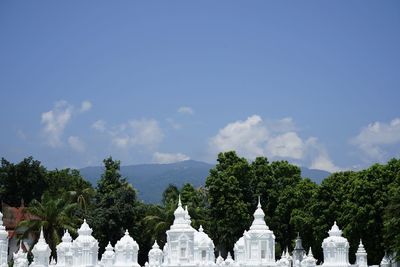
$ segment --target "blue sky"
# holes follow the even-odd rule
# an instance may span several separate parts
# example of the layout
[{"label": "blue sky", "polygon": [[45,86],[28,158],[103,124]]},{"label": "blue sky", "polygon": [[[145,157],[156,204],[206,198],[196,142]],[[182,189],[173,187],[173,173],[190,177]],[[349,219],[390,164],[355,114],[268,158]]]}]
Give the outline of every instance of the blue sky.
[{"label": "blue sky", "polygon": [[121,160],[123,165],[156,162],[163,163],[191,159],[214,162],[219,151],[234,149],[249,159],[263,154],[272,160],[285,159],[299,165],[332,171],[365,167],[375,162],[384,162],[393,157],[400,157],[400,3],[395,1],[140,1],[0,1],[0,126],[0,156],[15,162],[31,155],[50,168],[96,166],[109,155]]}]

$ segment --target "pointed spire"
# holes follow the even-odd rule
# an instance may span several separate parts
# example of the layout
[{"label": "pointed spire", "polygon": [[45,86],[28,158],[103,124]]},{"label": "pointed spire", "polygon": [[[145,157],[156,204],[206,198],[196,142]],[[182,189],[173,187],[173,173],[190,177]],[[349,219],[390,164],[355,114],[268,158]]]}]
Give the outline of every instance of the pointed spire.
[{"label": "pointed spire", "polygon": [[126,229],[125,234],[125,236],[129,236],[129,232],[128,229]]},{"label": "pointed spire", "polygon": [[267,230],[269,229],[264,220],[265,215],[262,209],[262,207],[260,202],[260,198],[259,196],[257,208],[255,212],[254,213],[254,219],[252,224],[250,228],[250,230]]},{"label": "pointed spire", "polygon": [[182,207],[181,199],[181,195],[179,194],[178,200],[179,198],[178,203],[178,207]]},{"label": "pointed spire", "polygon": [[204,230],[202,226],[203,225],[200,225],[199,230],[199,232],[203,232]]},{"label": "pointed spire", "polygon": [[106,245],[106,251],[112,251],[113,249],[112,245],[111,244],[109,240],[107,247]]},{"label": "pointed spire", "polygon": [[39,240],[44,240],[43,226],[41,226],[41,228]]},{"label": "pointed spire", "polygon": [[328,234],[331,236],[342,236],[342,232],[339,228],[336,222],[337,221],[334,221],[334,225],[332,227],[330,231],[328,231]]},{"label": "pointed spire", "polygon": [[155,240],[153,245],[152,248],[154,249],[158,249],[159,247],[159,246],[156,240]]},{"label": "pointed spire", "polygon": [[312,251],[311,247],[309,248],[308,257],[313,257]]},{"label": "pointed spire", "polygon": [[356,254],[356,255],[359,254],[359,255],[364,254],[366,254],[366,251],[363,244],[361,238],[360,241]]}]

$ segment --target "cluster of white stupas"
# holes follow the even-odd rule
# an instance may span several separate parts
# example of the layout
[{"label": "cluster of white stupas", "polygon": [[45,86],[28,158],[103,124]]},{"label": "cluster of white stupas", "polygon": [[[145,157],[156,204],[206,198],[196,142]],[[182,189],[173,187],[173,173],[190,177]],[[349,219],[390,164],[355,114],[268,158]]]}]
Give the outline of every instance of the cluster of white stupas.
[{"label": "cluster of white stupas", "polygon": [[[254,216],[254,220],[249,230],[244,232],[243,236],[234,244],[234,259],[229,252],[225,260],[219,255],[215,260],[215,251],[213,242],[200,226],[198,231],[191,226],[191,219],[188,212],[187,207],[183,208],[179,197],[178,207],[174,213],[175,219],[173,224],[167,232],[167,242],[161,251],[156,241],[148,255],[148,261],[144,267],[253,267],[317,267],[317,261],[312,255],[311,247],[307,255],[298,236],[295,248],[291,254],[286,250],[278,260],[275,259],[275,236],[265,223],[263,211],[259,200]],[[138,256],[139,246],[126,230],[125,235],[113,247],[109,242],[100,260],[98,260],[98,242],[92,235],[92,231],[85,219],[78,231],[79,236],[73,241],[67,230],[63,235],[61,243],[56,247],[57,261],[50,258],[51,251],[44,238],[43,231],[41,231],[39,240],[32,249],[34,259],[29,266],[26,252],[22,251],[22,246],[13,256],[15,267],[68,267],[139,267]],[[367,267],[367,254],[361,240],[356,255],[356,262],[352,266],[349,262],[349,244],[346,238],[342,237],[342,232],[335,222],[322,244],[324,259],[321,267]],[[2,221],[2,216],[0,212],[0,267],[7,267],[8,236]],[[381,261],[381,267],[389,267],[390,263],[386,257]]]}]

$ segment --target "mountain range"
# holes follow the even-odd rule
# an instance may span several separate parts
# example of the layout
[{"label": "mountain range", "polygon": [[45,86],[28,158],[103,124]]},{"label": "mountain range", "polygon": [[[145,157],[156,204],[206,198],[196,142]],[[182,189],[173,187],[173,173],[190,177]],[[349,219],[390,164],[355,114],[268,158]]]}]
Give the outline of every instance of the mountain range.
[{"label": "mountain range", "polygon": [[[138,190],[138,197],[146,203],[161,203],[162,194],[165,189],[170,183],[180,187],[185,183],[190,183],[195,187],[204,186],[206,178],[209,174],[209,170],[215,166],[212,164],[191,160],[181,161],[181,162],[166,164],[145,164],[122,166],[120,170],[123,177]],[[104,170],[102,166],[94,166],[80,169],[81,175],[95,186],[100,178]],[[310,169],[301,166],[302,177],[307,177],[318,184],[325,178],[331,174],[327,171]]]}]

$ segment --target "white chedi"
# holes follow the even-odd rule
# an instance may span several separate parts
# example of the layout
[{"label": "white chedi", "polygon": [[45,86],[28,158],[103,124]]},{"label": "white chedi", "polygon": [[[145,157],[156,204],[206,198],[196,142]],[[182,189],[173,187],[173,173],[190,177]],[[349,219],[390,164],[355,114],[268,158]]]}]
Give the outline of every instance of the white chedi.
[{"label": "white chedi", "polygon": [[224,262],[225,266],[234,266],[235,264],[235,262],[232,257],[230,253],[231,252],[228,252],[227,257]]},{"label": "white chedi", "polygon": [[57,262],[56,266],[59,267],[67,267],[72,266],[73,262],[72,242],[72,238],[68,231],[69,230],[66,230],[62,238],[62,242],[56,246],[57,256]]},{"label": "white chedi", "polygon": [[92,235],[92,230],[87,223],[84,218],[84,222],[78,230],[78,237],[73,241],[72,246],[73,256],[74,254],[73,261],[73,267],[93,267],[97,266],[98,262],[98,242]]},{"label": "white chedi", "polygon": [[164,248],[164,257],[163,266],[179,266],[184,265],[186,266],[195,265],[194,258],[194,236],[196,231],[190,224],[190,217],[187,210],[183,209],[181,201],[180,196],[179,197],[178,206],[174,213],[174,221],[169,230],[166,231],[167,237],[167,242]]},{"label": "white chedi", "polygon": [[101,261],[99,264],[100,266],[105,267],[111,267],[114,265],[115,259],[115,254],[114,249],[111,244],[110,242],[109,242],[105,249],[105,251],[102,256]]},{"label": "white chedi", "polygon": [[381,261],[380,263],[380,267],[390,267],[391,265],[390,260],[386,252],[385,252],[384,256]]},{"label": "white chedi", "polygon": [[0,211],[0,267],[7,266],[8,266],[8,232],[7,232],[5,227],[3,224],[3,215]]},{"label": "white chedi", "polygon": [[31,265],[29,266],[36,267],[45,267],[49,266],[49,260],[51,252],[51,250],[49,246],[44,239],[43,228],[42,228],[40,232],[40,236],[38,241],[34,246],[32,250],[33,257],[33,261]]},{"label": "white chedi", "polygon": [[281,258],[277,261],[276,265],[279,267],[289,267],[290,265],[289,259],[287,257],[285,252],[282,252]]},{"label": "white chedi", "polygon": [[360,240],[359,246],[356,253],[356,263],[358,266],[359,267],[368,267],[367,260],[367,253],[365,249],[361,239]]},{"label": "white chedi", "polygon": [[223,266],[224,265],[224,261],[223,256],[222,258],[220,251],[219,254],[216,260],[216,265],[219,266]]},{"label": "white chedi", "polygon": [[27,253],[23,251],[22,245],[22,241],[21,240],[20,245],[18,251],[15,253],[13,253],[13,262],[14,260],[13,266],[16,267],[28,267],[29,264],[27,256]]},{"label": "white chedi", "polygon": [[116,243],[115,248],[115,261],[114,266],[117,267],[135,267],[133,266],[139,267],[139,265],[137,261],[138,260],[138,256],[139,246],[135,240],[130,236],[128,230],[126,230],[124,236]]},{"label": "white chedi", "polygon": [[350,267],[349,260],[349,243],[346,238],[342,237],[342,232],[337,225],[335,221],[330,231],[328,232],[329,236],[323,240],[322,247],[323,249],[324,261],[322,265],[324,267]]},{"label": "white chedi", "polygon": [[258,266],[276,266],[275,257],[275,236],[271,230],[270,231],[264,220],[265,215],[262,209],[259,197],[257,208],[254,214],[254,219],[249,231],[245,232],[243,236],[243,239],[239,239],[235,246],[234,251],[235,249],[236,262],[240,265],[249,267]]},{"label": "white chedi", "polygon": [[194,258],[195,262],[200,263],[200,264],[210,266],[215,265],[214,244],[210,237],[205,233],[203,228],[200,224],[199,231],[195,232],[194,239]]},{"label": "white chedi", "polygon": [[314,258],[312,253],[311,246],[309,249],[308,255],[305,256],[301,262],[301,267],[315,267],[316,265],[317,260]]},{"label": "white chedi", "polygon": [[151,250],[149,251],[148,258],[149,261],[148,264],[150,267],[154,267],[161,266],[163,259],[163,251],[160,249],[158,244],[156,240],[153,245]]}]

